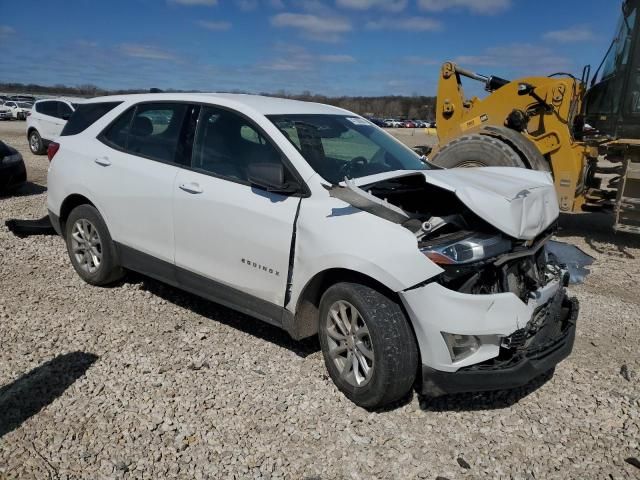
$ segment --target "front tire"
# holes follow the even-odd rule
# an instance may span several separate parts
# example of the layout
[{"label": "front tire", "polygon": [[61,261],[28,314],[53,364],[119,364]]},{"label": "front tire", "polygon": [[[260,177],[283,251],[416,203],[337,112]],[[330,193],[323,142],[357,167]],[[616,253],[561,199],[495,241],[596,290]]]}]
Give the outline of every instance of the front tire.
[{"label": "front tire", "polygon": [[379,408],[405,397],[411,389],[414,382],[418,363],[418,352],[413,332],[405,315],[399,304],[388,296],[367,286],[354,283],[338,283],[327,290],[321,299],[319,336],[326,367],[331,378],[340,391],[355,404],[365,408]]},{"label": "front tire", "polygon": [[87,283],[98,286],[104,286],[119,280],[125,274],[117,261],[117,256],[113,242],[105,223],[97,209],[90,205],[81,205],[72,210],[65,223],[65,236],[69,257],[74,268],[80,277]]},{"label": "front tire", "polygon": [[472,134],[459,137],[453,140],[441,148],[429,161],[438,166],[445,168],[500,166],[526,168],[524,163],[517,152],[504,142],[491,136],[478,134]]},{"label": "front tire", "polygon": [[38,131],[33,129],[29,134],[29,146],[32,153],[36,155],[40,155],[45,153],[44,143]]}]

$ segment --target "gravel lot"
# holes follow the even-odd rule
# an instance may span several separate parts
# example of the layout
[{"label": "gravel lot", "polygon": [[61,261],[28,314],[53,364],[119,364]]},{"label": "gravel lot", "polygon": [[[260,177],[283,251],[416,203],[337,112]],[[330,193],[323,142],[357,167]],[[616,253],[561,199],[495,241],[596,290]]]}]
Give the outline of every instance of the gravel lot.
[{"label": "gravel lot", "polygon": [[0,138],[21,150],[28,164],[30,184],[20,195],[0,200],[0,478],[171,478],[412,479],[416,478],[615,479],[640,478],[640,470],[624,460],[640,456],[640,290],[640,239],[609,233],[606,217],[593,214],[564,218],[560,239],[578,245],[596,259],[586,282],[571,289],[582,304],[574,355],[558,366],[554,376],[517,391],[455,396],[434,401],[414,396],[386,411],[368,412],[351,404],[338,392],[326,374],[317,341],[295,342],[275,328],[141,276],[129,275],[123,284],[107,289],[88,286],[73,272],[61,238],[51,236],[16,238],[3,225],[8,218],[38,218],[45,213],[47,159],[29,154],[22,122],[0,122]]}]

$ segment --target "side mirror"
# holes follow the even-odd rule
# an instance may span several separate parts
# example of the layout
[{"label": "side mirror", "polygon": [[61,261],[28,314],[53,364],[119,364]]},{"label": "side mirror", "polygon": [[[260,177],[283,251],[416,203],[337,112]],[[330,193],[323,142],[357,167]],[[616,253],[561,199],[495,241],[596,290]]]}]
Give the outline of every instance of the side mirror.
[{"label": "side mirror", "polygon": [[248,165],[248,179],[251,184],[271,192],[282,193],[295,193],[299,191],[299,185],[292,182],[285,182],[285,172],[284,167],[281,163],[267,162],[261,163],[252,163]]},{"label": "side mirror", "polygon": [[71,114],[65,113],[66,114],[62,114],[61,118],[64,120],[69,120],[69,119],[71,116]]}]

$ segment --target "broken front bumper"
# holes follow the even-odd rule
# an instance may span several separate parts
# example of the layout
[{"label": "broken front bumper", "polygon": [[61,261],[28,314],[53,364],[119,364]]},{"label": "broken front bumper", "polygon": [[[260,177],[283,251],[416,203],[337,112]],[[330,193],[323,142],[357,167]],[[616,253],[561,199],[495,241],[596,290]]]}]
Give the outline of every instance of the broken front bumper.
[{"label": "broken front bumper", "polygon": [[[573,347],[578,309],[577,301],[568,297],[559,277],[533,293],[527,304],[511,293],[480,295],[462,294],[433,283],[401,293],[402,299],[412,321],[420,349],[422,361],[422,392],[432,396],[454,393],[512,388],[523,385],[550,369],[569,355]],[[479,339],[479,346],[474,353],[459,361],[453,362],[441,332],[463,335],[472,335]]]}]

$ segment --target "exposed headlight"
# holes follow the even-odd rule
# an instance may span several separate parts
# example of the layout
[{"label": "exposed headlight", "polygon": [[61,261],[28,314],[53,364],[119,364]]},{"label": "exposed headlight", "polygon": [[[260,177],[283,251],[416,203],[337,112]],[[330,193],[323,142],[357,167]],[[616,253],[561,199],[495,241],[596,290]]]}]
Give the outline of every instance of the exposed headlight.
[{"label": "exposed headlight", "polygon": [[17,163],[23,160],[20,154],[21,153],[16,152],[16,153],[9,155],[6,156],[2,159],[0,159],[0,163],[7,164]]},{"label": "exposed headlight", "polygon": [[485,259],[494,257],[507,252],[512,249],[511,241],[499,235],[473,234],[473,235],[446,243],[440,243],[422,248],[421,250],[429,259],[438,264],[463,264],[470,263]]},{"label": "exposed headlight", "polygon": [[452,334],[445,332],[441,332],[449,351],[452,362],[456,362],[468,357],[477,351],[480,345],[480,341],[477,336],[469,335]]}]

